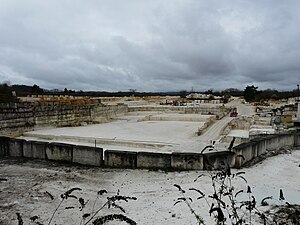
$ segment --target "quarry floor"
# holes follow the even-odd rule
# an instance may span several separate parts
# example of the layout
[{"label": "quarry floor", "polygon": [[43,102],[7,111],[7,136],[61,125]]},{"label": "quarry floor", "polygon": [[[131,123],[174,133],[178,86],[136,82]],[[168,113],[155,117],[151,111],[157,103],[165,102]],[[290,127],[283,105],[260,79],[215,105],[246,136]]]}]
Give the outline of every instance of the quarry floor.
[{"label": "quarry floor", "polygon": [[[216,141],[215,150],[220,151],[227,150],[230,141],[221,143],[217,141],[221,138],[222,129],[234,118],[227,116],[214,122],[198,137],[198,129],[203,127],[205,122],[207,122],[213,118],[213,115],[187,114],[183,114],[170,112],[166,106],[166,111],[143,111],[131,112],[126,115],[113,118],[112,122],[76,127],[72,127],[40,129],[25,133],[26,140],[36,140],[61,142],[82,145],[95,146],[95,141],[97,146],[107,150],[115,150],[155,152],[199,152],[214,141]],[[227,104],[229,107],[236,107],[241,114],[247,116],[254,115],[254,110],[253,106],[241,103],[241,99],[236,99]],[[236,130],[229,134],[231,140],[233,136],[245,138],[249,137],[249,131]],[[211,104],[212,108],[215,105]]]},{"label": "quarry floor", "polygon": [[[0,159],[0,225],[17,225],[16,213],[20,213],[25,224],[31,224],[28,218],[39,215],[39,223],[46,224],[60,201],[59,195],[72,188],[77,187],[83,190],[74,192],[77,196],[89,200],[83,213],[91,212],[98,190],[107,189],[109,195],[114,195],[119,189],[121,195],[138,197],[136,201],[131,201],[125,204],[121,204],[126,210],[128,216],[133,219],[139,224],[151,225],[155,224],[168,225],[191,225],[196,223],[185,204],[179,204],[173,206],[180,194],[173,184],[178,184],[187,189],[192,187],[197,188],[207,194],[212,194],[212,188],[208,171],[171,172],[140,170],[118,170],[59,164],[54,162],[45,161],[17,159]],[[273,196],[273,200],[269,200],[269,204],[280,204],[278,200],[279,194],[279,188],[283,190],[286,202],[300,204],[300,150],[296,150],[288,154],[284,154],[272,157],[250,168],[241,169],[247,174],[244,175],[248,182],[247,184],[241,179],[233,179],[234,185],[237,189],[241,188],[246,192],[246,186],[250,185],[258,203],[266,196]],[[51,224],[80,224],[80,218],[83,212],[78,209],[78,200],[71,198],[62,204]],[[213,224],[208,214],[209,208],[205,202],[201,200],[192,203],[196,210],[204,219],[207,224]],[[68,210],[64,208],[74,205],[76,203],[76,208]],[[260,224],[258,218],[254,216],[254,224]],[[267,210],[269,206],[260,207],[261,210]],[[200,174],[204,175],[195,182],[194,181]],[[112,211],[105,209],[101,215]],[[106,196],[96,202],[102,203]],[[52,201],[47,192],[54,196]],[[108,224],[126,224],[118,222]],[[113,212],[122,213],[118,210]]]},{"label": "quarry floor", "polygon": [[[32,131],[25,134],[26,139],[39,140],[51,140],[76,144],[89,145],[94,146],[95,140],[98,147],[111,150],[146,151],[170,152],[175,151],[181,152],[183,151],[198,152],[202,149],[200,145],[202,142],[197,135],[198,129],[203,127],[204,123],[214,116],[194,114],[169,114],[158,112],[134,112],[127,115],[114,118],[113,122],[76,127],[52,128]],[[159,144],[161,147],[154,148],[147,146],[151,144]],[[148,115],[153,117],[150,121],[144,120]],[[213,132],[214,138],[219,138],[218,133]],[[83,137],[87,139],[85,143],[78,138]]]}]

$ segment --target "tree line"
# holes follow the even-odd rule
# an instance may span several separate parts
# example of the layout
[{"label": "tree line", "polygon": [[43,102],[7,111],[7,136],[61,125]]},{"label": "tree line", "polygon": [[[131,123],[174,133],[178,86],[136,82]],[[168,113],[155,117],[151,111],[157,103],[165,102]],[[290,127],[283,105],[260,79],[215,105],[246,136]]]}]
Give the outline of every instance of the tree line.
[{"label": "tree line", "polygon": [[[17,96],[22,97],[29,95],[47,94],[48,95],[66,95],[79,96],[102,97],[123,97],[134,96],[138,97],[157,96],[163,96],[167,95],[172,96],[181,96],[179,97],[184,98],[189,94],[193,92],[189,91],[183,90],[172,92],[138,92],[134,89],[130,89],[127,91],[110,92],[102,91],[83,91],[69,90],[66,88],[63,90],[53,89],[55,90],[50,90],[44,89],[35,84],[33,86],[23,85],[10,85],[7,83],[2,83],[0,86],[0,102],[13,102],[18,101],[16,97],[13,93],[15,92]],[[300,96],[300,92],[296,89],[291,91],[280,91],[273,89],[258,90],[258,87],[253,85],[248,85],[242,90],[234,88],[230,88],[220,91],[216,91],[211,89],[198,93],[209,94],[216,96],[224,96],[225,99],[227,99],[231,96],[236,97],[244,97],[246,101],[251,102],[274,100],[285,99],[292,97]]]},{"label": "tree line", "polygon": [[253,85],[249,86],[246,86],[246,87],[243,92],[243,96],[246,101],[251,102],[256,102],[272,100],[286,99],[288,98],[300,96],[300,93],[298,89],[295,89],[291,91],[279,91],[274,89],[258,90],[258,87]]}]

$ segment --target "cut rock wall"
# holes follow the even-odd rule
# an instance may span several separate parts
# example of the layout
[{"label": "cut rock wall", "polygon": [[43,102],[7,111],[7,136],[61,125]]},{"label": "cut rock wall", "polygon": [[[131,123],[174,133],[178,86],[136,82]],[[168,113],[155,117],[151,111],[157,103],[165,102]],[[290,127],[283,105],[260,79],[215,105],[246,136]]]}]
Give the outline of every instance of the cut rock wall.
[{"label": "cut rock wall", "polygon": [[237,117],[230,121],[227,125],[223,130],[221,133],[221,135],[227,135],[229,134],[231,130],[237,129],[242,130],[249,130],[251,125],[255,122],[254,121],[253,117],[245,116],[239,116],[241,117]]},{"label": "cut rock wall", "polygon": [[42,104],[33,103],[16,103],[0,104],[0,135],[7,135],[12,136],[21,134],[24,132],[32,130],[37,127],[54,127],[77,126],[95,121],[98,118],[103,118],[107,120],[119,114],[124,114],[128,112],[128,107],[125,105],[104,105],[100,103],[86,104],[59,104],[56,102],[47,102]]},{"label": "cut rock wall", "polygon": [[128,109],[129,112],[142,111],[156,111],[173,112],[189,114],[197,114],[210,115],[208,114],[216,115],[219,119],[229,113],[230,110],[231,109],[223,106],[210,106],[212,107],[204,106],[195,107],[177,106],[139,106],[133,107],[135,106],[130,106]]}]

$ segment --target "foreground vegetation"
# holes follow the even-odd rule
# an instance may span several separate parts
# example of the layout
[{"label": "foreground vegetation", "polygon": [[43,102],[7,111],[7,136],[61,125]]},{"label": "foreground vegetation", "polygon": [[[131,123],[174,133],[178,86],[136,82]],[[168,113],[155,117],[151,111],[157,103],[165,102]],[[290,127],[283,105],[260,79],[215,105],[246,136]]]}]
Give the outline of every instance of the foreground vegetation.
[{"label": "foreground vegetation", "polygon": [[[37,215],[30,217],[30,221],[35,224],[39,225],[50,224],[57,224],[57,222],[55,223],[55,217],[58,210],[62,210],[63,212],[70,211],[75,211],[75,215],[79,217],[80,225],[89,225],[87,224],[99,225],[106,224],[111,221],[116,221],[116,220],[125,222],[130,225],[136,225],[137,223],[133,220],[126,216],[126,211],[124,207],[122,207],[120,203],[138,199],[136,197],[132,197],[120,195],[119,191],[114,196],[103,197],[108,193],[104,189],[97,191],[95,199],[92,201],[86,200],[82,197],[82,193],[77,193],[83,189],[80,188],[72,188],[61,194],[59,203],[53,212],[50,218],[46,219],[41,217]],[[103,214],[102,212],[105,208],[112,209],[116,209],[122,212],[118,213]],[[22,225],[24,224],[22,216],[20,213],[16,213],[18,225]],[[54,201],[54,197],[51,193],[47,192],[48,196]],[[69,204],[71,200],[71,204],[64,205],[67,201]]]},{"label": "foreground vegetation", "polygon": [[[202,225],[206,224],[202,214],[201,216],[195,208],[199,203],[199,201],[204,201],[207,205],[207,213],[214,218],[215,225],[247,225],[258,224],[254,222],[254,218],[258,217],[260,224],[269,225],[300,225],[300,205],[293,205],[286,202],[282,189],[279,190],[278,200],[277,198],[272,196],[268,196],[261,200],[260,206],[269,206],[268,200],[273,200],[277,201],[277,204],[272,206],[266,211],[261,211],[259,208],[259,203],[253,194],[251,188],[247,183],[247,180],[244,176],[245,172],[232,173],[230,168],[228,166],[225,170],[210,173],[212,189],[212,193],[205,193],[199,188],[192,187],[187,190],[183,189],[180,185],[176,184],[174,185],[179,191],[180,195],[174,205],[180,204],[184,203],[189,209],[191,213],[198,225]],[[245,188],[239,189],[234,185],[234,181],[239,179],[245,181]],[[200,179],[202,175],[194,180],[195,184]],[[197,193],[197,197],[191,197],[193,193]]]}]

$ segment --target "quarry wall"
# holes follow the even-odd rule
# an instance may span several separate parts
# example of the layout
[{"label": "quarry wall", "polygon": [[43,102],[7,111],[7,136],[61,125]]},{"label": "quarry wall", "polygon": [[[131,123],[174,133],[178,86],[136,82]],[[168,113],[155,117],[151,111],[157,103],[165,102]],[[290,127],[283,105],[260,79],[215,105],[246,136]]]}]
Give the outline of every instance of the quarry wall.
[{"label": "quarry wall", "polygon": [[102,148],[53,142],[27,141],[28,140],[4,137],[0,137],[0,157],[21,157],[37,159],[43,159],[73,163],[92,166],[115,168],[146,169],[179,170],[205,170],[220,169],[226,166],[240,168],[246,163],[270,151],[278,150],[287,147],[291,148],[300,146],[300,133],[294,134],[280,134],[261,138],[257,138],[234,147],[231,151],[211,152],[202,154],[200,153],[181,153],[177,152],[169,153],[140,152],[128,151],[103,150]]},{"label": "quarry wall", "polygon": [[241,116],[233,118],[221,132],[222,135],[227,135],[229,134],[231,130],[237,129],[244,130],[249,130],[251,125],[255,122],[254,121],[253,117],[249,116]]},{"label": "quarry wall", "polygon": [[230,112],[230,108],[223,106],[207,106],[203,105],[202,107],[201,105],[196,107],[186,106],[171,106],[173,107],[167,106],[130,106],[128,109],[129,112],[142,111],[154,111],[173,112],[189,114],[201,114],[206,115],[211,114],[215,115],[219,118],[221,118],[226,115]]},{"label": "quarry wall", "polygon": [[96,103],[80,102],[76,104],[61,104],[58,102],[32,103],[0,103],[0,135],[19,135],[24,132],[32,130],[37,127],[53,127],[74,126],[78,126],[87,123],[91,123],[98,117],[105,119],[121,114],[124,114],[128,112],[128,107],[125,105],[104,105],[100,103]]}]

